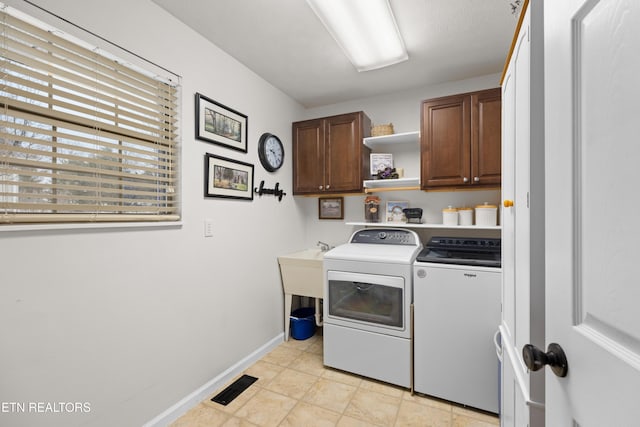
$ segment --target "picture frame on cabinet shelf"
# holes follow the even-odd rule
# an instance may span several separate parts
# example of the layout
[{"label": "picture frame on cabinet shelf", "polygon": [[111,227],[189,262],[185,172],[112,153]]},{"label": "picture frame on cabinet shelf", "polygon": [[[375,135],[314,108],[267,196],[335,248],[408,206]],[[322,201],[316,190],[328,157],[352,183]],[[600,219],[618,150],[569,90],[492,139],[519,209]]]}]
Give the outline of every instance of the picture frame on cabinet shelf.
[{"label": "picture frame on cabinet shelf", "polygon": [[387,201],[385,215],[386,222],[391,223],[406,223],[407,221],[405,213],[403,211],[404,209],[409,208],[409,201]]},{"label": "picture frame on cabinet shelf", "polygon": [[344,197],[322,197],[318,199],[319,205],[319,219],[335,219],[340,220],[344,218]]},{"label": "picture frame on cabinet shelf", "polygon": [[195,98],[195,134],[196,138],[204,141],[247,153],[248,152],[247,139],[247,135],[248,117],[241,113],[211,99],[197,92]]},{"label": "picture frame on cabinet shelf", "polygon": [[205,155],[205,183],[204,196],[248,200],[253,200],[254,170],[255,165],[207,153]]}]

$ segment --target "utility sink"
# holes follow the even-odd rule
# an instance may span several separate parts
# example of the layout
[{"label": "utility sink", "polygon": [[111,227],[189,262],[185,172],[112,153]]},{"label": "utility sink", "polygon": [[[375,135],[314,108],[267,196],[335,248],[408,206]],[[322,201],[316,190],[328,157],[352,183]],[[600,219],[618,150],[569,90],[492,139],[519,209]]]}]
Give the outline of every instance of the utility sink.
[{"label": "utility sink", "polygon": [[314,248],[307,249],[278,257],[282,279],[283,287],[285,294],[292,294],[320,298],[323,296],[323,270],[322,272],[324,252],[319,249]]},{"label": "utility sink", "polygon": [[322,267],[322,263],[325,252],[318,248],[311,248],[278,257],[280,265],[284,263],[291,263],[299,265],[313,265],[319,263]]},{"label": "utility sink", "polygon": [[284,312],[285,340],[288,340],[289,334],[289,325],[291,311],[292,295],[298,295],[316,298],[316,323],[320,326],[320,317],[318,299],[323,297],[323,264],[324,252],[318,248],[311,248],[278,257],[284,294]]}]

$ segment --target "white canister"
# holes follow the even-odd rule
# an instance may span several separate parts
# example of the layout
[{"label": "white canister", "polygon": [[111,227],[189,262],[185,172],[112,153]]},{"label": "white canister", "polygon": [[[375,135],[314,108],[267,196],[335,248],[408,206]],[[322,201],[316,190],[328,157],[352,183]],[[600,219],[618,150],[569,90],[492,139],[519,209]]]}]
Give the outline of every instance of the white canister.
[{"label": "white canister", "polygon": [[476,212],[476,226],[497,226],[497,206],[491,205],[487,202],[482,205],[477,205],[475,210]]},{"label": "white canister", "polygon": [[443,218],[443,224],[447,226],[457,226],[458,224],[458,210],[452,206],[448,206],[448,207],[442,210]]},{"label": "white canister", "polygon": [[469,226],[473,225],[473,208],[469,207],[463,207],[458,209],[459,219],[459,224],[463,226]]}]

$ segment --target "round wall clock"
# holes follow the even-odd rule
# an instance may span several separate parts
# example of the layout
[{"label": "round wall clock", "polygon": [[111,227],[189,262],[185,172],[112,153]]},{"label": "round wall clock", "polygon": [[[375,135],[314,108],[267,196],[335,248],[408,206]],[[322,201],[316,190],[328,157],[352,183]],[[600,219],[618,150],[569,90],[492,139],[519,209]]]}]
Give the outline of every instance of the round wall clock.
[{"label": "round wall clock", "polygon": [[259,138],[258,149],[259,159],[264,168],[269,172],[273,172],[280,168],[283,164],[285,154],[283,145],[278,137],[270,133],[265,133]]}]

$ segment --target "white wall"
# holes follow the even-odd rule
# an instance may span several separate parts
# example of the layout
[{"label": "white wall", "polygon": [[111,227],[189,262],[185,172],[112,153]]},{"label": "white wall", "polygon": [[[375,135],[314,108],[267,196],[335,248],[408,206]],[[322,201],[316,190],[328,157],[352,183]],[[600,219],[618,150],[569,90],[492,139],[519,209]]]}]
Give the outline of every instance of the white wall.
[{"label": "white wall", "polygon": [[[355,111],[364,111],[374,124],[393,123],[395,133],[410,132],[420,130],[420,108],[422,100],[485,89],[499,87],[500,73],[465,80],[424,87],[404,92],[356,100],[338,104],[305,110],[302,119],[322,117]],[[408,200],[411,207],[419,207],[423,209],[423,221],[434,223],[442,223],[441,209],[448,206],[472,206],[486,202],[498,204],[500,200],[500,190],[475,191],[449,191],[425,192],[421,191],[389,192],[378,193],[383,203],[390,200]],[[317,198],[300,198],[300,205],[307,215],[307,245],[314,245],[319,239],[335,245],[346,242],[350,234],[361,227],[345,226],[344,221],[326,220],[318,220]],[[414,148],[389,148],[389,152],[394,152],[394,165],[405,169],[405,176],[417,177],[420,173],[419,154],[419,145]],[[364,221],[364,196],[345,196],[345,221]],[[485,235],[499,238],[499,232],[491,232],[479,233],[474,231],[473,235]],[[419,233],[425,241],[434,233],[424,230]],[[459,235],[459,232],[448,232],[449,235]],[[445,232],[439,229],[438,233]]]},{"label": "white wall", "polygon": [[[263,131],[278,134],[290,154],[292,121],[363,109],[375,123],[393,122],[397,132],[419,130],[419,102],[426,98],[497,86],[497,75],[423,88],[419,90],[304,111],[298,104],[147,0],[35,0],[36,4],[182,76],[182,173],[183,223],[181,227],[145,228],[22,230],[0,232],[1,285],[0,290],[0,402],[90,402],[92,411],[87,414],[13,414],[0,412],[0,425],[23,426],[136,426],[150,420],[282,332],[282,294],[276,256],[310,246],[322,239],[334,245],[345,242],[353,229],[342,221],[318,220],[317,198],[291,197],[291,158],[275,175],[263,171],[257,158],[256,143]],[[289,194],[280,202],[268,195],[250,202],[203,198],[203,158],[205,151],[255,164],[256,186],[263,178],[269,188],[277,182]],[[249,153],[244,154],[194,139],[194,92],[200,92],[249,116]],[[424,193],[418,191],[383,196],[424,207],[427,219],[437,222],[442,206],[498,200],[497,191]],[[345,220],[362,220],[363,196],[345,197]],[[19,0],[4,2],[42,18],[46,17]],[[215,220],[214,238],[203,238],[204,219]]]},{"label": "white wall", "polygon": [[[90,402],[89,414],[0,414],[0,426],[138,426],[147,422],[266,343],[282,334],[282,293],[276,256],[305,247],[305,207],[291,196],[291,158],[275,175],[263,171],[256,154],[257,139],[264,131],[278,134],[290,153],[291,123],[302,115],[302,107],[162,10],[149,0],[35,0],[38,5],[182,76],[182,171],[183,223],[182,227],[5,231],[0,232],[0,402]],[[205,151],[255,164],[256,186],[263,178],[269,188],[277,182],[288,194],[280,203],[271,195],[250,202],[203,198],[203,158]],[[245,154],[194,139],[194,92],[200,92],[247,115],[249,152]],[[204,218],[215,220],[214,238],[203,237]],[[36,11],[20,0],[11,0],[10,5],[35,15]]]}]

